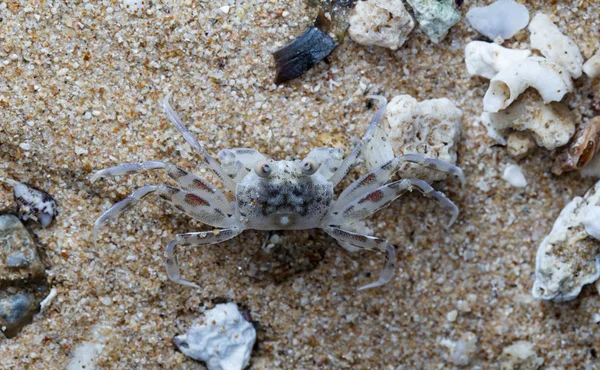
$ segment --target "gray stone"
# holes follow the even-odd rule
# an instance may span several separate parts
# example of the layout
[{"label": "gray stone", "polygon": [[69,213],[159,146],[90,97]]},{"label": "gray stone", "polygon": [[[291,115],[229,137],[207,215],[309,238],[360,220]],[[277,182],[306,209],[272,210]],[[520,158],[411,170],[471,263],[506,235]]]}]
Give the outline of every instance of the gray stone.
[{"label": "gray stone", "polygon": [[22,327],[31,322],[33,317],[39,310],[39,299],[37,294],[26,292],[21,292],[10,295],[6,292],[2,292],[0,296],[4,295],[6,297],[0,299],[0,328],[5,336],[9,338],[14,336],[20,331]]},{"label": "gray stone", "polygon": [[36,245],[31,235],[16,216],[10,215],[0,215],[0,333],[9,338],[14,336],[26,325],[31,322],[33,317],[39,310],[39,304],[48,292],[45,270],[37,250]]},{"label": "gray stone", "polygon": [[435,43],[439,43],[447,34],[449,29],[457,23],[461,19],[461,15],[454,7],[454,0],[407,0],[412,7],[420,27],[427,36]]},{"label": "gray stone", "polygon": [[45,272],[34,242],[31,235],[16,216],[10,215],[0,215],[0,283],[24,279],[28,280],[43,277]]}]

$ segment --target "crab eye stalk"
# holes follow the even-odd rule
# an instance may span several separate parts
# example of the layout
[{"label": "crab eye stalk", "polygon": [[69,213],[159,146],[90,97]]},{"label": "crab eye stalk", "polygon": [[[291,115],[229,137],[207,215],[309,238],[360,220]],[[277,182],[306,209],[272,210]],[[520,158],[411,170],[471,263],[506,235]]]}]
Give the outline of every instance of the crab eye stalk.
[{"label": "crab eye stalk", "polygon": [[315,173],[316,173],[319,168],[319,164],[317,164],[314,160],[310,159],[305,159],[302,163],[302,171],[304,174],[309,176],[314,174]]},{"label": "crab eye stalk", "polygon": [[256,164],[255,170],[256,173],[259,177],[266,178],[271,174],[272,170],[269,164],[265,161],[261,161]]}]

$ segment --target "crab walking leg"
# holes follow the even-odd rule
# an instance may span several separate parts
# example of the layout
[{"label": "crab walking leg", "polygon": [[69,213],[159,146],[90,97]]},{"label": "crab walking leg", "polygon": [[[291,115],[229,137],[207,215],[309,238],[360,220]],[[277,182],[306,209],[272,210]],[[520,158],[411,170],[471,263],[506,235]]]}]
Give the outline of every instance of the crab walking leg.
[{"label": "crab walking leg", "polygon": [[238,224],[234,217],[228,217],[221,209],[217,207],[210,201],[190,192],[177,188],[165,185],[153,186],[145,186],[137,190],[130,196],[119,202],[114,205],[97,219],[94,226],[94,244],[96,244],[99,228],[108,222],[115,219],[138,203],[144,198],[150,194],[155,193],[179,210],[204,223],[216,227],[231,227]]},{"label": "crab walking leg", "polygon": [[97,172],[89,179],[92,183],[101,178],[120,176],[141,172],[149,170],[161,169],[182,188],[202,197],[207,197],[211,199],[215,205],[221,208],[228,213],[231,214],[229,203],[224,194],[215,187],[209,182],[198,177],[176,166],[169,163],[157,161],[149,161],[141,163],[133,163],[107,168]]},{"label": "crab walking leg", "polygon": [[236,186],[235,181],[231,179],[215,159],[208,153],[204,147],[189,131],[184,125],[169,103],[170,96],[167,96],[163,101],[163,107],[167,115],[177,129],[183,136],[190,146],[198,153],[199,153],[208,166],[227,187],[230,191],[235,192]]},{"label": "crab walking leg", "polygon": [[384,263],[378,280],[370,284],[361,287],[357,290],[363,290],[378,287],[383,285],[390,281],[394,274],[396,261],[396,253],[394,247],[388,244],[386,240],[370,236],[355,233],[331,226],[328,226],[323,229],[326,232],[341,244],[346,244],[363,249],[372,250],[378,250],[386,252]]},{"label": "crab walking leg", "polygon": [[177,235],[175,240],[168,243],[165,254],[166,256],[166,263],[167,275],[171,281],[184,285],[197,288],[200,286],[185,280],[181,279],[178,264],[178,260],[176,254],[176,249],[180,246],[195,246],[220,243],[233,238],[242,232],[243,228],[239,226],[237,227],[210,231],[190,233],[180,234]]},{"label": "crab walking leg", "polygon": [[332,213],[325,221],[326,224],[335,225],[350,223],[363,219],[373,214],[407,192],[416,189],[428,197],[432,198],[443,208],[447,210],[452,214],[449,222],[445,227],[450,227],[456,219],[459,213],[458,207],[441,192],[435,190],[427,183],[421,180],[415,179],[403,179],[380,187],[363,196],[351,201],[338,212]]},{"label": "crab walking leg", "polygon": [[344,159],[339,167],[335,172],[330,179],[334,187],[341,181],[350,170],[360,155],[364,146],[366,146],[372,139],[376,129],[381,122],[385,114],[385,109],[387,105],[387,99],[382,96],[373,96],[371,95],[366,97],[370,99],[375,99],[379,101],[379,107],[371,121],[363,137],[350,154]]},{"label": "crab walking leg", "polygon": [[437,159],[429,158],[416,154],[407,154],[393,159],[379,167],[372,170],[351,184],[340,194],[334,207],[334,211],[338,211],[352,200],[362,196],[386,184],[395,173],[401,170],[406,163],[413,163],[422,166],[426,168],[453,175],[459,179],[464,186],[465,179],[462,169],[454,165]]}]

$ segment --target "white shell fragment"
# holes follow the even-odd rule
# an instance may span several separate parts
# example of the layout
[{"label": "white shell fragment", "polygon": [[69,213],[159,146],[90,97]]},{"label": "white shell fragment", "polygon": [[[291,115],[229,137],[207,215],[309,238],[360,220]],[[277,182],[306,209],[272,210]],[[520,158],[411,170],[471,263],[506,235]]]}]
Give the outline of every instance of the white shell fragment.
[{"label": "white shell fragment", "polygon": [[582,73],[583,58],[576,44],[570,38],[563,34],[555,24],[544,13],[537,13],[532,20],[529,26],[531,45],[532,48],[538,50],[549,60],[565,68],[573,78],[579,78]]},{"label": "white shell fragment", "polygon": [[536,275],[532,293],[535,298],[547,300],[562,301],[574,299],[579,293],[583,285],[592,283],[600,277],[600,241],[590,236],[584,224],[590,216],[590,212],[596,212],[600,202],[600,181],[582,197],[576,197],[562,210],[551,231],[544,239],[538,249],[536,259]]},{"label": "white shell fragment", "polygon": [[597,51],[595,55],[588,59],[583,66],[583,72],[589,77],[593,79],[599,76],[600,76],[600,51]]},{"label": "white shell fragment", "polygon": [[527,9],[524,5],[519,4],[512,0],[498,0],[490,5],[483,7],[476,7],[472,8],[467,12],[466,17],[473,28],[490,39],[494,40],[499,37],[503,39],[509,39],[517,32],[527,26],[529,19],[529,13]]},{"label": "white shell fragment", "polygon": [[524,60],[531,55],[531,51],[527,50],[516,50],[505,48],[497,44],[479,41],[472,41],[465,46],[465,59],[467,71],[471,76],[476,75],[491,79],[500,71],[508,67],[512,64]]},{"label": "white shell fragment", "polygon": [[586,232],[592,237],[600,241],[600,206],[596,206],[591,209],[587,214],[583,222],[585,227]]},{"label": "white shell fragment", "polygon": [[357,2],[349,18],[349,33],[351,38],[358,43],[364,45],[374,45],[388,48],[392,50],[396,50],[403,45],[414,26],[414,21],[404,6],[402,0],[367,0]]},{"label": "white shell fragment", "polygon": [[49,226],[58,214],[58,208],[56,202],[52,196],[46,192],[10,179],[4,179],[0,178],[0,182],[4,182],[13,187],[14,197],[17,207],[18,217],[24,221],[31,219],[37,222],[43,227]]},{"label": "white shell fragment", "polygon": [[507,132],[507,130],[526,131],[531,134],[539,146],[552,150],[567,144],[575,132],[575,119],[572,113],[564,104],[555,102],[548,104],[544,104],[538,94],[534,91],[529,90],[516,101],[503,111],[496,113],[489,113],[489,120],[492,126],[497,133],[502,134]]},{"label": "white shell fragment", "polygon": [[527,182],[525,177],[520,166],[512,164],[509,164],[505,169],[503,173],[502,178],[514,187],[523,188],[527,186]]},{"label": "white shell fragment", "polygon": [[[409,95],[400,95],[394,97],[388,104],[385,117],[382,123],[385,138],[378,139],[364,151],[369,169],[382,165],[381,161],[392,155],[396,157],[406,154],[417,154],[455,164],[457,157],[457,143],[460,136],[462,113],[448,98],[426,100],[419,102]],[[444,180],[448,174],[414,165],[408,165],[407,170],[402,172],[403,177],[417,177],[429,182]],[[389,153],[388,144],[394,152]]]},{"label": "white shell fragment", "polygon": [[560,66],[540,57],[530,57],[522,61],[516,63],[501,71],[491,79],[489,87],[483,99],[484,105],[484,110],[490,112],[497,112],[509,106],[523,92],[529,87],[535,88],[542,97],[545,104],[554,101],[560,101],[569,92],[573,90],[573,85],[568,73]]},{"label": "white shell fragment", "polygon": [[197,360],[205,362],[209,370],[241,370],[249,364],[251,351],[256,338],[256,331],[251,323],[246,320],[240,313],[236,304],[232,303],[216,305],[213,309],[206,311],[204,319],[194,324],[186,334],[175,337],[174,342],[178,349],[187,356]]}]

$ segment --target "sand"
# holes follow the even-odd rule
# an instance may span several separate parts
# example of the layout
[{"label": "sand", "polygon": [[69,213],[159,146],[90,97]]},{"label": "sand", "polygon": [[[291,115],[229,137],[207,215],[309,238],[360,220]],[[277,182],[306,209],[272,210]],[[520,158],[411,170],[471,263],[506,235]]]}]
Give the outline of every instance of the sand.
[{"label": "sand", "polygon": [[[496,368],[503,348],[521,340],[530,342],[546,368],[592,369],[599,365],[600,337],[595,319],[600,311],[600,298],[594,286],[586,286],[576,300],[565,303],[539,302],[531,297],[536,249],[563,207],[572,197],[583,194],[595,182],[572,173],[557,177],[549,172],[556,154],[541,149],[519,162],[529,186],[515,189],[502,179],[504,167],[516,161],[490,139],[479,121],[487,80],[468,77],[462,56],[465,43],[481,37],[462,20],[439,45],[433,44],[417,29],[399,51],[364,47],[347,38],[328,59],[296,81],[278,87],[272,83],[275,70],[271,53],[305,30],[313,18],[303,2],[154,1],[137,15],[127,12],[120,1],[69,2],[10,0],[0,4],[0,171],[6,176],[35,185],[56,196],[61,212],[52,227],[33,230],[47,256],[50,279],[58,294],[49,307],[13,339],[0,339],[0,368],[64,369],[82,344],[95,341],[97,369],[204,368],[175,350],[171,340],[217,302],[234,301],[248,310],[258,329],[258,342],[252,357],[252,369],[304,369],[323,368],[388,369],[455,368],[449,345],[462,338],[472,344],[467,367]],[[398,246],[397,276],[383,288],[357,292],[356,288],[375,279],[384,257],[376,253],[349,254],[320,232],[298,234],[296,244],[322,248],[311,268],[278,278],[250,275],[248,264],[263,243],[264,232],[247,231],[230,242],[203,248],[185,248],[180,257],[183,276],[202,285],[199,290],[171,284],[164,269],[164,248],[175,234],[207,228],[158,201],[147,201],[104,230],[96,247],[92,240],[93,222],[102,212],[140,186],[168,182],[165,174],[154,172],[89,183],[92,171],[129,162],[164,159],[216,182],[165,116],[159,102],[169,93],[182,119],[213,155],[223,148],[250,147],[277,159],[303,158],[312,147],[331,145],[349,151],[363,133],[373,112],[364,96],[409,94],[420,100],[447,96],[463,110],[463,131],[457,156],[468,181],[463,189],[453,180],[438,185],[460,208],[459,220],[449,231],[442,228],[447,216],[415,194],[401,199],[368,220],[369,226]],[[587,60],[600,46],[598,1],[526,2],[532,15],[538,10],[545,12],[576,42]],[[599,114],[600,81],[582,77],[567,102],[580,121]],[[522,30],[507,46],[527,48],[528,32]],[[0,188],[0,208],[13,207],[9,188]],[[360,166],[343,181],[346,186],[364,170]],[[461,6],[462,15],[472,6],[489,2],[473,1]],[[227,15],[221,7],[231,5]]]}]

